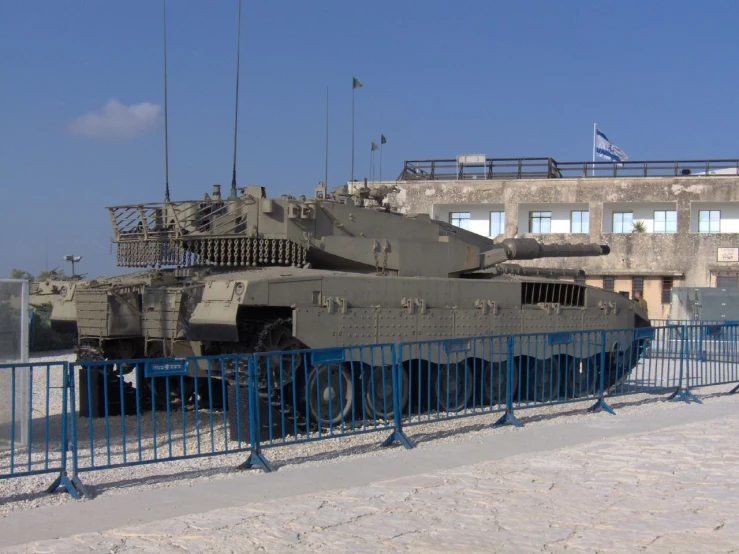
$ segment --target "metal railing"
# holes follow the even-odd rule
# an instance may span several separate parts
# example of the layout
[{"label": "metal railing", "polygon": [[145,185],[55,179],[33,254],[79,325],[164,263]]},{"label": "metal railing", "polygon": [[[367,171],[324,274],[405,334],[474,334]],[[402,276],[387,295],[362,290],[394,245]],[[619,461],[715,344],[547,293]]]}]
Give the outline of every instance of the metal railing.
[{"label": "metal railing", "polygon": [[73,383],[67,362],[47,362],[43,363],[28,363],[0,364],[0,378],[4,385],[0,390],[0,405],[4,411],[0,435],[7,438],[7,444],[2,444],[0,450],[0,479],[45,474],[57,474],[56,480],[45,490],[50,493],[63,485],[76,499],[84,489],[76,475],[76,465],[73,479],[68,476],[68,455],[74,448],[75,440],[69,436],[70,422],[68,403],[70,387]]},{"label": "metal railing", "polygon": [[[209,356],[177,359],[158,359],[82,362],[70,364],[71,371],[77,374],[79,385],[79,410],[74,380],[71,384],[72,440],[76,445],[76,471],[91,471],[96,469],[135,465],[245,451],[250,447],[248,434],[241,435],[240,412],[248,409],[239,402],[244,397],[238,389],[246,387],[247,358],[236,356]],[[98,413],[104,414],[100,419],[92,416]],[[97,401],[103,406],[94,406]]]},{"label": "metal railing", "polygon": [[[78,476],[93,470],[239,452],[249,453],[241,467],[273,470],[263,450],[289,444],[377,432],[384,433],[382,445],[399,442],[409,449],[414,446],[405,429],[452,418],[491,414],[490,425],[521,424],[515,413],[528,408],[589,401],[589,411],[612,411],[608,398],[639,393],[670,394],[669,399],[701,402],[690,390],[696,387],[739,382],[739,327],[736,323],[692,322],[622,330],[590,330],[462,338],[238,355],[158,359],[0,365],[0,373],[11,378],[1,402],[12,407],[9,420],[11,437],[24,433],[28,440],[0,452],[0,478],[46,473],[58,475],[49,491],[61,485],[75,497],[89,494]],[[14,377],[22,371],[32,374],[20,391]],[[29,405],[29,416],[16,416],[18,401]]]},{"label": "metal railing", "polygon": [[529,179],[582,178],[645,177],[671,176],[675,177],[698,176],[724,176],[739,175],[739,159],[679,160],[652,160],[611,162],[605,161],[559,162],[552,158],[487,158],[484,163],[460,163],[455,159],[415,160],[406,160],[397,181],[471,180],[506,180]]}]

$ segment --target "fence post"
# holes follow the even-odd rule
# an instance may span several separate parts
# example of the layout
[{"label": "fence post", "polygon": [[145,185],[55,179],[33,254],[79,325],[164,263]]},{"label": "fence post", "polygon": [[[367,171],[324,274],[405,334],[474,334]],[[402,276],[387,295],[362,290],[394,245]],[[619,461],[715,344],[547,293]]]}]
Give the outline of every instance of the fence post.
[{"label": "fence post", "polygon": [[387,447],[393,444],[397,440],[407,449],[413,449],[415,445],[411,439],[405,434],[402,428],[401,396],[404,392],[402,389],[402,380],[400,376],[399,366],[401,357],[398,354],[398,350],[402,351],[402,347],[394,344],[391,351],[392,361],[391,371],[394,423],[394,429],[390,435],[382,443],[382,447]]},{"label": "fence post", "polygon": [[257,365],[256,354],[249,355],[247,366],[247,397],[250,444],[251,450],[249,456],[245,462],[238,467],[242,469],[260,468],[265,472],[273,472],[274,470],[262,453],[261,448],[261,431],[259,417],[259,395],[257,375]]},{"label": "fence post", "polygon": [[[680,364],[680,369],[678,387],[666,400],[678,401],[682,401],[688,404],[692,401],[701,404],[703,403],[689,390],[689,384],[683,387],[685,365],[689,363],[687,354],[688,346],[686,338],[686,326],[681,324],[681,341]],[[684,381],[688,382],[688,376]]]},{"label": "fence post", "polygon": [[[594,413],[602,410],[614,415],[616,414],[611,407],[610,407],[604,399],[604,390],[606,361],[606,332],[601,330],[600,350],[598,357],[600,361],[599,380],[599,395],[598,399],[587,411],[590,413]],[[618,367],[616,369],[618,372]]]},{"label": "fence post", "polygon": [[[728,349],[727,356],[727,361],[737,361],[737,344],[739,344],[739,338],[738,334],[739,326],[736,324],[739,322],[732,322],[732,325],[728,327],[727,331],[729,336],[728,344],[732,346]],[[736,385],[728,394],[734,394],[739,392],[739,385]],[[733,373],[736,377],[736,368]]]},{"label": "fence post", "polygon": [[73,432],[72,443],[71,447],[73,454],[73,479],[69,478],[67,470],[67,455],[70,449],[70,445],[67,435],[67,424],[69,413],[68,394],[72,399],[72,426],[76,430],[74,419],[76,415],[74,412],[74,387],[73,364],[64,361],[62,368],[62,400],[61,441],[60,448],[61,464],[60,471],[58,476],[45,492],[52,493],[60,486],[75,499],[79,499],[82,496],[89,496],[86,489],[77,476],[76,432]]},{"label": "fence post", "polygon": [[522,427],[523,425],[515,416],[513,412],[513,389],[512,385],[513,381],[514,363],[513,364],[514,335],[509,335],[506,340],[506,405],[505,412],[492,426],[497,427],[509,423],[515,427]]}]

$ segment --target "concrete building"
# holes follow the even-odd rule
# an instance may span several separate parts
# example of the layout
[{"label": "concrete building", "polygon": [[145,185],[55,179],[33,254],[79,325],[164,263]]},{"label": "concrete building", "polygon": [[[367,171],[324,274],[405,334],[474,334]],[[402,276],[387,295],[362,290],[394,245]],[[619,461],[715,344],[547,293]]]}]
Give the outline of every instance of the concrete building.
[{"label": "concrete building", "polygon": [[610,245],[611,255],[603,257],[523,262],[523,265],[547,267],[580,267],[586,270],[588,284],[633,295],[634,290],[643,290],[651,319],[668,317],[671,287],[684,286],[739,287],[739,160],[676,161],[664,162],[575,162],[559,163],[552,159],[491,159],[484,156],[463,156],[453,160],[431,160],[408,162],[396,183],[401,191],[388,198],[389,203],[404,213],[424,213],[489,237],[535,237],[544,243],[572,243],[593,242]]}]

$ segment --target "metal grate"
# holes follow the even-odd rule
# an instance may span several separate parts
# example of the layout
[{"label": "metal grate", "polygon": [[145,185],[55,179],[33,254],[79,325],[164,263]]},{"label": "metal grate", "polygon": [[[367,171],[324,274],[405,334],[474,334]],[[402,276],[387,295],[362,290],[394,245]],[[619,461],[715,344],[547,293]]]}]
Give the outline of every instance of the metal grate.
[{"label": "metal grate", "polygon": [[552,281],[544,283],[540,282],[526,282],[522,283],[521,294],[522,304],[535,305],[542,303],[557,303],[563,306],[569,306],[580,307],[584,306],[584,287],[577,284]]},{"label": "metal grate", "polygon": [[671,293],[673,285],[673,277],[663,277],[662,279],[661,302],[664,304],[669,304],[671,301]]},{"label": "metal grate", "polygon": [[641,276],[636,276],[632,278],[632,298],[634,298],[634,293],[639,290],[643,296],[644,290],[644,278]]},{"label": "metal grate", "polygon": [[604,276],[603,279],[603,289],[607,291],[614,291],[615,283],[615,278],[612,276]]}]

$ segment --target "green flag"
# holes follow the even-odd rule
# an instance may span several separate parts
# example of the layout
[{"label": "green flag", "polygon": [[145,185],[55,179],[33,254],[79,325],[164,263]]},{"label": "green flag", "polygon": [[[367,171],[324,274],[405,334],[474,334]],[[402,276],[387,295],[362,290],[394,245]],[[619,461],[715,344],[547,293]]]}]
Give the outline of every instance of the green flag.
[{"label": "green flag", "polygon": [[363,86],[361,82],[355,77],[353,77],[352,87],[353,89],[360,88]]},{"label": "green flag", "polygon": [[385,144],[387,142],[385,136],[383,135],[381,135],[381,144]]},{"label": "green flag", "polygon": [[379,146],[374,142],[372,142],[371,145],[371,151],[379,150]]}]

